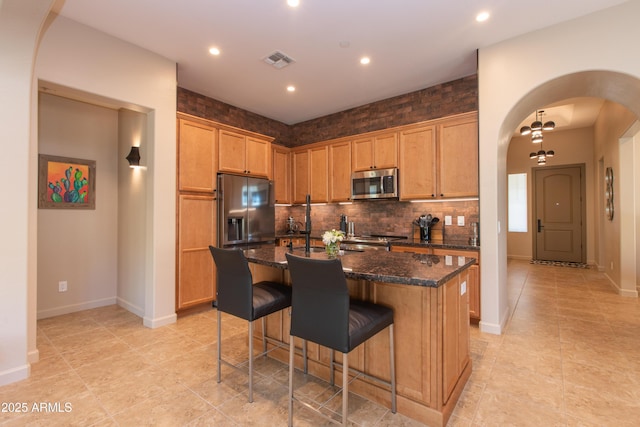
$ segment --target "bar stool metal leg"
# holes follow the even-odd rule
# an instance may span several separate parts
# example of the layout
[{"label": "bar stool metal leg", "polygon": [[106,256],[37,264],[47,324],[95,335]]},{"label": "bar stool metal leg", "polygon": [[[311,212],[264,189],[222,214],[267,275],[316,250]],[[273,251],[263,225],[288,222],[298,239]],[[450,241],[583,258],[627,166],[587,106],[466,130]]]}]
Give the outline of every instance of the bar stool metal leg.
[{"label": "bar stool metal leg", "polygon": [[390,359],[390,376],[392,400],[391,403],[391,409],[392,413],[396,414],[396,384],[395,369],[394,330],[394,326],[392,323],[389,327],[389,337]]},{"label": "bar stool metal leg", "polygon": [[253,351],[253,322],[249,321],[249,403],[253,403],[253,358],[254,360]]},{"label": "bar stool metal leg", "polygon": [[267,348],[266,329],[266,316],[264,317],[262,317],[262,327],[263,347],[263,352],[265,353],[267,352]]},{"label": "bar stool metal leg", "polygon": [[290,338],[289,363],[289,413],[288,426],[291,427],[293,426],[293,386],[294,364],[294,353],[295,351],[294,338],[292,335]]},{"label": "bar stool metal leg", "polygon": [[334,387],[335,381],[334,360],[335,355],[334,350],[331,350],[330,353],[330,385]]},{"label": "bar stool metal leg", "polygon": [[342,402],[342,425],[345,426],[347,425],[348,403],[348,381],[349,377],[348,374],[349,370],[348,359],[348,353],[343,353],[343,376],[342,383],[343,381],[342,387],[343,387],[342,391],[343,395]]},{"label": "bar stool metal leg", "polygon": [[303,370],[304,374],[308,374],[308,367],[307,348],[307,340],[303,340],[303,349],[302,347],[303,355]]},{"label": "bar stool metal leg", "polygon": [[221,381],[221,313],[218,309],[217,312],[217,382],[220,383]]}]

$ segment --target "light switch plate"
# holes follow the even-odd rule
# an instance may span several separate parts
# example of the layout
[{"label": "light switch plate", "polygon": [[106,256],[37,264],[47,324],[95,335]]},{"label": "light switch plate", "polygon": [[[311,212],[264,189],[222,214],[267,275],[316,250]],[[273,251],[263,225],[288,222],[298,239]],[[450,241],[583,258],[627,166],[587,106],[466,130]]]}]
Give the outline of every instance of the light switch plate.
[{"label": "light switch plate", "polygon": [[452,225],[452,216],[448,215],[446,215],[445,218],[445,225],[450,225],[448,226]]},{"label": "light switch plate", "polygon": [[458,216],[457,219],[457,225],[460,226],[464,226],[465,224],[465,220],[464,216]]},{"label": "light switch plate", "polygon": [[460,295],[464,295],[466,293],[467,289],[467,285],[466,281],[461,282]]}]

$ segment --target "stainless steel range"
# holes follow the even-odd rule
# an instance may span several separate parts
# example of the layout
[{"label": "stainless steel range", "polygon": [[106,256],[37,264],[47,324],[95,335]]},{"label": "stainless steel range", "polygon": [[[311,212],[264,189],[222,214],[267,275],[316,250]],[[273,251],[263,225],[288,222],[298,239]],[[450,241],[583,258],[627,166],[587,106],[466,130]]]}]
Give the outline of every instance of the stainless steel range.
[{"label": "stainless steel range", "polygon": [[390,243],[394,241],[404,240],[408,238],[404,236],[371,235],[365,235],[363,236],[358,236],[350,238],[347,238],[342,241],[341,248],[346,251],[358,251],[381,250],[389,251]]}]

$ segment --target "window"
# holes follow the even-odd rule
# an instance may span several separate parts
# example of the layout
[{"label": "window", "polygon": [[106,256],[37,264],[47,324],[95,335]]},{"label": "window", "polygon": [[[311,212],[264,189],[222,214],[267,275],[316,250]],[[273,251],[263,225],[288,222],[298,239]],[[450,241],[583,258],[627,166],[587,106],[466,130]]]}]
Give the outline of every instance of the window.
[{"label": "window", "polygon": [[527,173],[519,173],[517,174],[508,174],[508,232],[528,232],[527,221]]}]

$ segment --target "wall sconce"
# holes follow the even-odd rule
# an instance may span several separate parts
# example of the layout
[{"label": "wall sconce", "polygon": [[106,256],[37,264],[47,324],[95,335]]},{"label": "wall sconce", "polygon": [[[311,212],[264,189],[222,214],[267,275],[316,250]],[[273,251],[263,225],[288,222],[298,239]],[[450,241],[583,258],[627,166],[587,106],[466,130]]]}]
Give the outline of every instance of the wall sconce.
[{"label": "wall sconce", "polygon": [[139,147],[135,146],[132,146],[130,152],[126,158],[128,160],[130,167],[134,168],[140,166],[140,161],[141,157],[140,156]]}]

